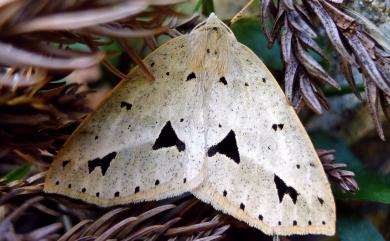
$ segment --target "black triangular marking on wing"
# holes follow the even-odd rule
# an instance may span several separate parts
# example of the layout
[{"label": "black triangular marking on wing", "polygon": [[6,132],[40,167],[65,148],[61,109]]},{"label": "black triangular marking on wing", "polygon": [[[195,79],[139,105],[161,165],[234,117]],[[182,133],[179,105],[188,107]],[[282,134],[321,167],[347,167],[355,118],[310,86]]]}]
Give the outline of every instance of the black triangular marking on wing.
[{"label": "black triangular marking on wing", "polygon": [[170,121],[168,121],[162,129],[160,134],[156,140],[152,148],[153,150],[157,150],[157,149],[169,147],[176,146],[179,151],[180,152],[185,150],[185,143],[179,139],[172,126]]},{"label": "black triangular marking on wing", "polygon": [[225,77],[221,77],[219,80],[219,82],[224,83],[222,84],[227,85],[227,82]]},{"label": "black triangular marking on wing", "polygon": [[126,108],[126,110],[131,110],[132,106],[132,104],[130,103],[128,103],[124,101],[122,101],[120,105],[121,108]]},{"label": "black triangular marking on wing", "polygon": [[96,167],[101,167],[101,172],[103,176],[107,173],[106,172],[108,169],[112,160],[116,157],[117,153],[116,152],[112,152],[101,158],[96,158],[92,160],[88,161],[88,167],[89,173],[92,173]]},{"label": "black triangular marking on wing", "polygon": [[62,163],[63,168],[65,168],[66,165],[69,164],[70,160],[64,160]]},{"label": "black triangular marking on wing", "polygon": [[285,182],[276,175],[274,175],[274,180],[278,193],[278,195],[280,203],[283,201],[283,198],[285,194],[288,194],[291,198],[294,204],[296,204],[298,194],[296,190],[292,187],[286,185]]},{"label": "black triangular marking on wing", "polygon": [[238,164],[240,163],[240,156],[234,131],[232,129],[223,140],[217,144],[209,148],[208,152],[208,156],[211,157],[218,153],[225,155],[231,159]]},{"label": "black triangular marking on wing", "polygon": [[188,81],[192,79],[195,79],[196,77],[195,73],[193,72],[191,73],[187,76],[186,81]]}]

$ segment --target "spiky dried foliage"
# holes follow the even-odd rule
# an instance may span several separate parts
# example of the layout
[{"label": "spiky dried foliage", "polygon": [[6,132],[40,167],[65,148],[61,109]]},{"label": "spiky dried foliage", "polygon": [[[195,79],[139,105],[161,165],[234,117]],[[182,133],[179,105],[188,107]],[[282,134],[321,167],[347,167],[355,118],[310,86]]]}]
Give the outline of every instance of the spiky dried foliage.
[{"label": "spiky dried foliage", "polygon": [[[110,239],[125,240],[220,240],[229,226],[222,221],[221,216],[213,212],[210,207],[191,197],[184,197],[164,203],[160,202],[139,204],[109,209],[99,209],[94,206],[80,203],[57,196],[44,194],[42,190],[44,173],[39,173],[25,180],[20,180],[10,183],[0,183],[0,191],[1,195],[0,202],[0,231],[1,235],[0,240],[21,240],[25,241],[46,240],[106,240]],[[32,219],[27,213],[34,213],[39,216],[41,220],[47,219],[53,221],[49,224],[37,221],[39,225],[33,227],[27,232],[22,233],[18,230],[18,226],[28,226]]]},{"label": "spiky dried foliage", "polygon": [[[58,144],[65,140],[67,133],[66,129],[80,120],[83,115],[90,110],[85,100],[88,91],[80,91],[80,84],[58,85],[50,84],[44,75],[41,75],[41,70],[35,69],[21,69],[11,74],[14,82],[19,87],[15,89],[4,86],[0,89],[0,159],[3,164],[8,163],[16,165],[27,161],[41,168],[46,166],[48,161],[58,148]],[[24,87],[20,87],[24,82],[32,82]]]},{"label": "spiky dried foliage", "polygon": [[[103,57],[98,51],[98,47],[109,43],[103,41],[97,37],[123,38],[146,37],[166,30],[162,25],[165,17],[176,13],[167,5],[183,1],[181,0],[140,0],[136,1],[126,0],[104,1],[97,0],[81,1],[65,0],[60,3],[52,1],[18,0],[14,1],[4,1],[0,3],[0,59],[0,63],[6,66],[18,67],[33,66],[48,69],[74,70],[91,66],[100,62]],[[76,43],[80,43],[90,48],[89,52],[80,52],[66,47]]]},{"label": "spiky dried foliage", "polygon": [[[153,77],[138,55],[127,43],[126,38],[135,38],[144,37],[147,44],[153,48],[156,44],[153,35],[164,32],[168,29],[162,26],[165,16],[178,15],[169,4],[177,3],[184,0],[139,0],[135,1],[129,0],[102,1],[98,0],[86,1],[78,1],[68,0],[59,2],[49,1],[18,0],[14,1],[4,1],[0,3],[0,54],[0,64],[4,66],[17,67],[38,67],[50,70],[58,70],[70,72],[75,69],[83,69],[97,64],[101,61],[115,74],[121,78],[127,77],[119,71],[105,58],[104,54],[99,51],[99,47],[111,44],[110,40],[103,40],[102,37],[119,40],[131,57],[151,79]],[[79,44],[88,48],[88,51],[79,51],[68,46]]]},{"label": "spiky dried foliage", "polygon": [[[65,129],[80,120],[83,115],[90,110],[86,101],[88,91],[80,91],[83,87],[75,84],[65,85],[65,82],[53,84],[53,82],[61,79],[76,69],[83,69],[97,64],[101,61],[118,76],[125,78],[124,74],[114,68],[100,51],[98,47],[112,43],[110,39],[118,40],[134,60],[148,73],[148,69],[142,64],[142,60],[124,38],[144,37],[151,46],[154,41],[153,35],[165,31],[167,27],[162,27],[165,17],[177,14],[169,4],[180,2],[182,0],[146,0],[132,1],[128,0],[102,1],[79,1],[67,0],[60,3],[52,1],[16,0],[0,2],[0,158],[2,162],[17,164],[23,161],[33,162],[39,166],[44,166],[51,157],[58,146],[53,146],[64,140],[69,133]],[[87,47],[89,51],[81,51],[71,48],[74,43]],[[106,40],[101,39],[106,36]]]},{"label": "spiky dried foliage", "polygon": [[[278,0],[275,8],[274,2],[270,0],[263,0],[262,5],[262,18],[263,28],[270,45],[272,45],[276,38],[280,35],[283,59],[285,66],[285,76],[284,80],[285,90],[287,96],[295,108],[300,109],[305,102],[315,113],[321,113],[323,108],[328,109],[329,107],[325,97],[320,88],[321,84],[328,84],[336,88],[341,87],[309,53],[309,49],[324,57],[323,52],[314,39],[318,36],[312,27],[315,23],[315,16],[319,19],[331,43],[339,56],[341,69],[356,95],[360,98],[352,72],[353,68],[357,68],[362,74],[364,80],[368,102],[377,131],[381,139],[385,139],[381,125],[379,121],[378,104],[380,102],[385,113],[389,118],[390,92],[390,50],[382,40],[368,32],[364,26],[356,19],[345,12],[343,0],[304,0],[300,1],[286,0]],[[271,18],[275,18],[272,32],[267,26]]]},{"label": "spiky dried foliage", "polygon": [[320,159],[329,179],[335,184],[343,191],[353,193],[357,192],[359,189],[358,185],[355,179],[354,180],[355,175],[354,173],[344,169],[348,166],[343,163],[335,163],[335,156],[336,150],[317,150],[317,153]]}]

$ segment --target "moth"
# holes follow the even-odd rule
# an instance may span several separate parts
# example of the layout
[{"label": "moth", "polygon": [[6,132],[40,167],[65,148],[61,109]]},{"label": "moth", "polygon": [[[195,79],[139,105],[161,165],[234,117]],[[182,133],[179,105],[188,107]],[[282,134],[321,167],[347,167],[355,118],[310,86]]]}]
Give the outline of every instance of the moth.
[{"label": "moth", "polygon": [[123,80],[113,90],[97,111],[88,117],[67,141],[56,157],[47,175],[44,190],[49,193],[57,193],[101,206],[108,206],[152,200],[158,200],[188,192],[217,209],[249,224],[270,235],[315,234],[333,235],[335,231],[335,205],[330,186],[320,161],[304,128],[276,81],[264,64],[250,49],[238,42],[230,29],[212,13],[209,18],[195,27],[189,34],[172,39],[149,55],[144,61],[150,68],[156,80],[151,80],[137,67],[130,71],[129,80]]}]

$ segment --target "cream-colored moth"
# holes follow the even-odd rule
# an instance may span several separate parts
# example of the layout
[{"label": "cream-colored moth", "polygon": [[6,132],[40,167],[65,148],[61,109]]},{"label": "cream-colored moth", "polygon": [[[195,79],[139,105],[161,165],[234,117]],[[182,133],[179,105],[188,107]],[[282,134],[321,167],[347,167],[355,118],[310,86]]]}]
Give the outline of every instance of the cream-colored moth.
[{"label": "cream-colored moth", "polygon": [[172,39],[144,59],[157,80],[149,80],[139,68],[134,68],[129,75],[130,81],[122,80],[96,112],[86,119],[60,150],[51,167],[46,178],[45,191],[69,196],[102,206],[108,206],[150,200],[157,200],[191,191],[195,196],[216,208],[269,234],[285,235],[298,234],[321,234],[332,235],[335,231],[335,205],[330,187],[320,161],[302,125],[276,81],[261,60],[249,49],[238,42],[229,28],[213,14],[189,34]]}]

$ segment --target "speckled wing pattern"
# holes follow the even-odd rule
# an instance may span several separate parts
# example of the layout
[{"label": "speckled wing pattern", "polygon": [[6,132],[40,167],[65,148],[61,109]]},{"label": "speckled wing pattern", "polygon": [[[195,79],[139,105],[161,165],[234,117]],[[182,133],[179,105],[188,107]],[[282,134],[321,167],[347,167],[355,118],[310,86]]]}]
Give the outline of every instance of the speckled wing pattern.
[{"label": "speckled wing pattern", "polygon": [[47,175],[45,187],[45,192],[56,193],[87,201],[102,206],[107,206],[147,200],[154,200],[174,196],[190,190],[199,184],[203,178],[204,149],[205,147],[201,100],[201,86],[199,82],[187,81],[188,57],[187,53],[188,41],[183,36],[174,39],[160,48],[145,60],[155,77],[155,80],[148,80],[138,68],[132,70],[129,76],[129,80],[123,80],[111,93],[110,97],[86,120],[81,125],[65,144],[56,157]]},{"label": "speckled wing pattern", "polygon": [[157,200],[191,191],[195,196],[214,207],[271,235],[320,234],[332,235],[335,231],[335,206],[330,186],[320,161],[306,132],[276,81],[261,60],[250,50],[238,42],[229,28],[213,14],[189,34],[173,39],[158,49],[145,59],[155,77],[155,81],[148,80],[138,68],[133,69],[129,76],[130,81],[122,80],[102,106],[84,122],[65,144],[49,170],[45,185],[45,192],[57,193],[80,199],[103,206],[108,206],[150,200]]}]

